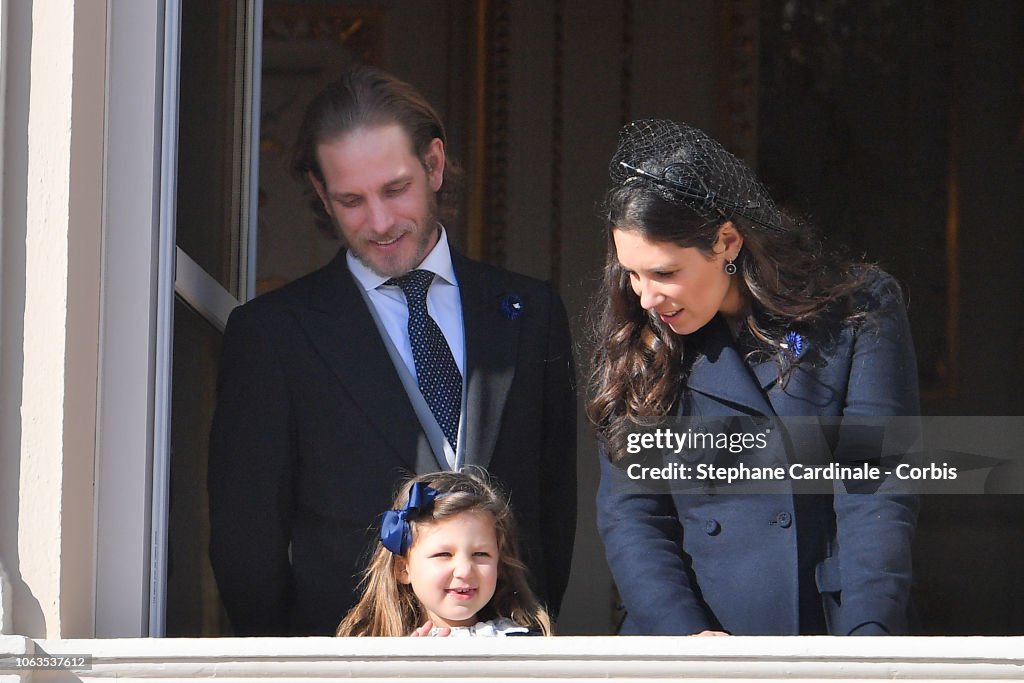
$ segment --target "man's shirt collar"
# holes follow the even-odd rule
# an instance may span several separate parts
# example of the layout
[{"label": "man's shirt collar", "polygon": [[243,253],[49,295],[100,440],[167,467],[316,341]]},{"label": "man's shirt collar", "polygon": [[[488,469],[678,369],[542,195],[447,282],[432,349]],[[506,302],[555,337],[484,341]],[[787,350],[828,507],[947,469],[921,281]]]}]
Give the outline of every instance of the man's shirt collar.
[{"label": "man's shirt collar", "polygon": [[[431,271],[450,284],[457,285],[457,280],[455,276],[450,247],[444,226],[439,224],[440,233],[438,241],[420,264],[415,268]],[[370,269],[355,257],[350,249],[346,254],[347,265],[358,283],[367,291],[375,290],[389,280],[389,277],[379,275]]]}]

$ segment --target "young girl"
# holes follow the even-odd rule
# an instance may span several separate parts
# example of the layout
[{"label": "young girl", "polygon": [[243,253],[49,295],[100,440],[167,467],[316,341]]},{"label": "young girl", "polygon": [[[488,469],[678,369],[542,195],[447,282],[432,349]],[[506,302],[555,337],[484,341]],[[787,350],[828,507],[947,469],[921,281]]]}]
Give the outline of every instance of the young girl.
[{"label": "young girl", "polygon": [[480,469],[458,472],[437,472],[418,476],[402,485],[392,509],[382,515],[380,542],[362,578],[363,595],[337,628],[337,636],[422,636],[427,635],[482,636],[524,635],[535,631],[550,636],[550,619],[527,584],[525,567],[518,557],[513,516],[505,499]]}]

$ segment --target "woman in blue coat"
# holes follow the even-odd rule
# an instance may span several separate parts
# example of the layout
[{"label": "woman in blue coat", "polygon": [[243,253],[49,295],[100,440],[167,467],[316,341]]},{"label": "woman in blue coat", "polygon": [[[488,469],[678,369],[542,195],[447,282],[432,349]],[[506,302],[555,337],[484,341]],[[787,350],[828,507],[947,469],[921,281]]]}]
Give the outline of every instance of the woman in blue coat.
[{"label": "woman in blue coat", "polygon": [[[918,511],[918,498],[893,475],[871,483],[837,478],[804,494],[789,478],[751,493],[731,493],[717,482],[650,490],[635,484],[638,468],[628,469],[639,426],[661,417],[740,419],[778,426],[779,418],[816,419],[913,416],[919,412],[916,364],[901,291],[892,278],[873,266],[845,261],[825,251],[810,227],[783,214],[746,166],[700,130],[673,121],[645,120],[626,125],[609,169],[613,183],[607,198],[608,250],[588,413],[600,433],[602,474],[598,500],[598,524],[607,558],[627,613],[621,634],[890,634],[907,632],[911,575],[911,544]],[[800,438],[778,428],[762,431],[783,452],[788,466],[810,456]],[[844,434],[822,426],[822,442],[832,445],[831,457],[843,462],[868,461],[880,453],[840,453]],[[756,454],[744,453],[732,462],[756,462]]]}]

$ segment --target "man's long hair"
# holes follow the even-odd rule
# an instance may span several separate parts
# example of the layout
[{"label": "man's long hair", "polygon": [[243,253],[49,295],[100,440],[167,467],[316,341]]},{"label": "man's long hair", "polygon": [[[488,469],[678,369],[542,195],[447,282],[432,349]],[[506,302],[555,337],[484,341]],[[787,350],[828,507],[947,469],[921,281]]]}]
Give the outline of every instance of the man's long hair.
[{"label": "man's long hair", "polygon": [[299,181],[305,184],[310,195],[310,205],[319,227],[337,238],[334,226],[320,199],[309,187],[306,175],[310,174],[323,184],[324,178],[317,156],[317,149],[320,144],[334,140],[360,127],[375,127],[393,124],[399,125],[409,137],[414,155],[423,162],[433,139],[440,139],[446,148],[446,161],[443,185],[437,193],[438,217],[443,221],[451,221],[457,216],[462,172],[449,153],[444,125],[434,108],[409,84],[380,69],[364,65],[353,65],[315,97],[306,108],[293,151],[292,172]]}]

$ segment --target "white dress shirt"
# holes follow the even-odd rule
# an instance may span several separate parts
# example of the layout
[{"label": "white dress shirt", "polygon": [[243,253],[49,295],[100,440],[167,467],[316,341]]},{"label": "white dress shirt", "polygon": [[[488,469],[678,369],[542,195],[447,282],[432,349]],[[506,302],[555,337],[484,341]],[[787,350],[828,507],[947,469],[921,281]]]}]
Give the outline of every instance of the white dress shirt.
[{"label": "white dress shirt", "polygon": [[[416,268],[436,273],[427,295],[427,311],[438,325],[444,335],[460,373],[465,377],[465,341],[461,303],[457,281],[454,271],[446,232],[442,225],[439,241]],[[362,286],[380,319],[410,372],[416,377],[415,363],[408,333],[408,307],[403,291],[396,285],[384,285],[389,278],[376,274],[363,264],[350,251],[345,255],[349,268],[358,283]]]},{"label": "white dress shirt", "polygon": [[[442,331],[463,379],[462,406],[459,423],[458,452],[454,449],[435,423],[436,435],[441,441],[433,447],[439,463],[452,469],[459,469],[464,447],[465,433],[466,381],[465,340],[460,296],[451,258],[451,251],[442,225],[438,242],[417,267],[436,274],[427,292],[427,310]],[[415,362],[408,332],[408,305],[400,286],[385,284],[389,278],[378,275],[356,259],[350,251],[346,254],[347,263],[358,285],[362,288],[378,324],[387,335],[392,348],[389,352],[394,362],[402,362],[413,385],[406,385],[407,392],[417,391]],[[430,415],[430,410],[420,394],[415,398],[410,394],[415,406],[418,398],[425,415]],[[429,435],[433,432],[424,425]]]}]

